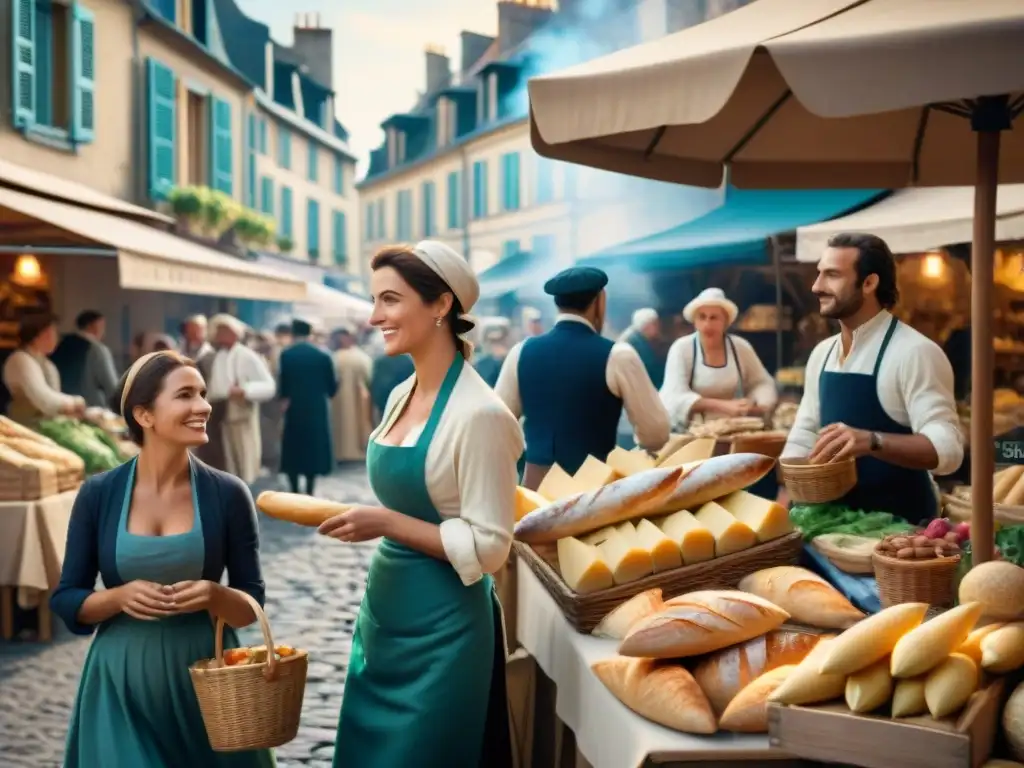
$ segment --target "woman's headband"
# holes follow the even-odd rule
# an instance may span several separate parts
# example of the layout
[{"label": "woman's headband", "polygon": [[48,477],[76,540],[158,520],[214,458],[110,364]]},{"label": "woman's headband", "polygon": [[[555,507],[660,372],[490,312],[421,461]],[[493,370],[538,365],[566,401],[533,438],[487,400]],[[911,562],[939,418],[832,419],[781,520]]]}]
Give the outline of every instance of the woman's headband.
[{"label": "woman's headband", "polygon": [[129,369],[125,379],[124,387],[122,391],[120,403],[122,417],[127,418],[126,407],[128,396],[138,375],[141,371],[152,359],[169,354],[169,350],[160,350],[154,352],[148,353],[137,359]]}]

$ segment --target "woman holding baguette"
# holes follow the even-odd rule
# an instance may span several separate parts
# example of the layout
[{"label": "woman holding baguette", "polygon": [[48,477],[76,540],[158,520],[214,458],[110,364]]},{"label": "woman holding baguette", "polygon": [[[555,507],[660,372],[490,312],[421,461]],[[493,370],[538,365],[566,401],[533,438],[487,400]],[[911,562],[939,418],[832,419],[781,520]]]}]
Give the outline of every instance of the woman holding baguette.
[{"label": "woman holding baguette", "polygon": [[466,313],[479,297],[479,284],[466,260],[442,243],[427,241],[414,245],[383,248],[373,259],[371,285],[375,305],[370,324],[382,331],[386,355],[411,355],[415,374],[395,388],[388,400],[382,424],[372,433],[367,452],[368,477],[381,506],[355,506],[323,523],[320,532],[347,543],[384,537],[373,558],[356,626],[335,747],[334,766],[456,768],[511,765],[501,614],[490,575],[500,569],[510,552],[517,461],[524,448],[520,424],[469,363],[470,345],[462,338],[474,325]]},{"label": "woman holding baguette", "polygon": [[[244,627],[256,619],[247,597],[263,604],[264,590],[258,555],[258,535],[254,507],[247,487],[238,479],[208,467],[191,456],[190,449],[205,444],[210,405],[205,401],[205,382],[192,361],[170,350],[145,354],[121,377],[119,403],[132,440],[141,447],[138,457],[113,470],[88,479],[79,491],[72,512],[61,579],[50,605],[75,634],[97,633],[86,659],[67,736],[65,768],[261,768],[275,765],[270,751],[215,754],[210,747],[188,670],[191,663],[214,656],[214,621],[220,617],[230,627]],[[234,629],[225,631],[225,647],[238,647]],[[96,590],[97,574],[101,576],[106,589]],[[227,569],[229,587],[219,583]]]}]

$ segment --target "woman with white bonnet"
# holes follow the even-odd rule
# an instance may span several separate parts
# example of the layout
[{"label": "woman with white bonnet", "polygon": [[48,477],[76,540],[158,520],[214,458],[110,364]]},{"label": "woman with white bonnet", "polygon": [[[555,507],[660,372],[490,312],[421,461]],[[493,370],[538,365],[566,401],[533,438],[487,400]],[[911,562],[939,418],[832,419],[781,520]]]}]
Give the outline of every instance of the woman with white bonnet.
[{"label": "woman with white bonnet", "polygon": [[501,612],[490,576],[504,565],[511,546],[518,461],[525,444],[518,421],[469,363],[470,345],[461,337],[474,327],[467,313],[478,299],[480,286],[467,260],[442,243],[427,241],[384,248],[371,260],[372,325],[382,331],[387,356],[409,354],[415,374],[392,390],[381,425],[372,433],[367,451],[368,477],[380,506],[355,506],[321,525],[320,532],[346,543],[383,538],[372,560],[355,630],[335,746],[334,767],[384,768],[413,765],[459,768],[511,765]]},{"label": "woman with white bonnet", "polygon": [[777,391],[773,380],[746,339],[726,333],[738,315],[738,307],[717,288],[707,288],[685,306],[683,313],[684,319],[695,327],[695,332],[677,339],[669,349],[660,396],[675,426],[682,429],[698,414],[708,419],[769,414],[777,402]]}]

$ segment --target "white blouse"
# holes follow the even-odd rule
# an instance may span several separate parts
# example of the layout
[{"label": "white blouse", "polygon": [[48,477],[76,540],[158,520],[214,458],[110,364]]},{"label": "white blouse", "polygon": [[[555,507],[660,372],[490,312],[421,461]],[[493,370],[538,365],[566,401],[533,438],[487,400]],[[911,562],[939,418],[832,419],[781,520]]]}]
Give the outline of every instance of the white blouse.
[{"label": "white blouse", "polygon": [[[506,561],[511,547],[514,518],[515,492],[518,481],[517,463],[524,449],[523,435],[519,422],[468,362],[463,367],[427,451],[426,479],[429,495],[442,520],[439,527],[444,552],[466,586],[482,579],[484,573],[496,573]],[[395,387],[389,397],[386,409],[387,417],[370,436],[373,440],[386,433],[400,413],[413,388],[415,377],[411,377]],[[412,446],[425,426],[420,424],[403,439],[402,446]]]},{"label": "white blouse", "polygon": [[2,379],[13,398],[20,398],[25,400],[45,417],[49,418],[59,414],[62,408],[74,402],[76,398],[61,392],[59,372],[53,362],[46,357],[35,355],[23,349],[18,349],[8,357],[3,367]]},{"label": "white blouse", "polygon": [[659,394],[675,426],[684,427],[689,423],[692,408],[701,398],[730,400],[738,397],[742,375],[742,394],[763,409],[769,410],[775,406],[778,396],[774,381],[747,340],[737,336],[728,336],[725,343],[726,363],[720,367],[708,366],[705,361],[702,346],[698,340],[696,360],[694,356],[694,344],[697,334],[690,334],[676,340],[670,348],[667,356],[664,382]]}]

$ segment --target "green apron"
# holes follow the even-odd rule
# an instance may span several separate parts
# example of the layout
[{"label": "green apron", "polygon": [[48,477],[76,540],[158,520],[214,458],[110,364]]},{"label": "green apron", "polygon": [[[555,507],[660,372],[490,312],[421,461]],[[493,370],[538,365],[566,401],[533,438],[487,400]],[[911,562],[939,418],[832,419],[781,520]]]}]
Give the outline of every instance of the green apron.
[{"label": "green apron", "polygon": [[[451,565],[385,538],[373,557],[355,629],[335,747],[333,768],[474,768],[482,764],[498,768],[512,763],[505,689],[505,654],[500,611],[490,575],[467,588]],[[442,521],[428,493],[425,469],[428,450],[465,360],[457,355],[447,374],[423,431],[413,446],[389,446],[370,440],[367,459],[369,481],[382,506],[437,525]]]}]

